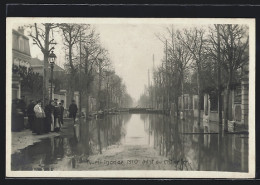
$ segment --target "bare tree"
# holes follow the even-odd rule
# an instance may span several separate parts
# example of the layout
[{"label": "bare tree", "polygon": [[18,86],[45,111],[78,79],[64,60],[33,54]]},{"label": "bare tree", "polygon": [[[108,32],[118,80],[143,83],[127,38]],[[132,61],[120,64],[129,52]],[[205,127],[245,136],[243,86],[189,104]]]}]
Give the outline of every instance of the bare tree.
[{"label": "bare tree", "polygon": [[202,65],[205,60],[205,49],[207,42],[207,41],[205,38],[205,29],[195,27],[189,30],[185,29],[184,31],[184,35],[179,35],[179,41],[189,50],[192,55],[192,60],[193,60],[195,64],[195,68],[197,72],[197,82],[198,100],[198,124],[200,125],[200,114],[201,94],[202,96],[201,89],[201,77]]},{"label": "bare tree", "polygon": [[228,76],[226,87],[226,91],[224,111],[224,121],[225,119],[224,129],[227,130],[228,124],[227,124],[229,117],[228,118],[229,107],[229,103],[230,87],[234,77],[234,72],[238,69],[242,67],[243,67],[243,65],[247,64],[249,60],[249,42],[248,27],[241,25],[233,25],[229,24],[227,25],[219,25],[219,33],[221,41],[220,42],[220,51],[222,55],[223,53],[223,58],[222,65],[224,69],[226,69]]},{"label": "bare tree", "polygon": [[102,81],[105,77],[104,71],[108,69],[111,64],[109,59],[108,56],[108,51],[103,48],[100,48],[100,52],[99,57],[97,61],[98,71],[99,78],[98,91],[98,109],[102,109],[101,104],[101,89]]},{"label": "bare tree", "polygon": [[[190,68],[191,63],[192,55],[189,49],[183,45],[182,40],[179,39],[182,37],[183,37],[181,31],[178,30],[176,34],[176,42],[173,34],[172,38],[172,42],[173,44],[176,43],[175,46],[175,48],[173,48],[171,53],[173,62],[174,70],[175,75],[176,73],[176,78],[179,79],[181,86],[182,101],[182,105],[184,106],[184,91],[185,75],[186,71]],[[183,108],[184,110],[184,107],[182,107]]]},{"label": "bare tree", "polygon": [[57,24],[49,23],[44,23],[40,24],[34,23],[33,25],[29,25],[30,31],[29,35],[33,40],[33,44],[37,45],[40,49],[43,54],[44,58],[44,62],[43,79],[43,101],[45,105],[45,98],[49,99],[48,98],[49,96],[48,92],[49,80],[49,72],[48,70],[49,64],[48,60],[49,54],[52,49],[55,49],[52,47],[50,48],[51,45],[55,45],[56,43],[55,44],[53,37],[50,41],[50,35],[51,30],[57,27]]},{"label": "bare tree", "polygon": [[84,84],[80,84],[85,87],[84,88],[83,91],[87,98],[86,99],[86,111],[87,115],[89,114],[88,105],[89,105],[89,101],[88,97],[90,92],[90,87],[94,79],[94,77],[93,73],[99,57],[102,52],[102,50],[99,44],[99,35],[95,33],[95,29],[93,27],[88,35],[87,33],[86,35],[86,39],[83,44],[84,44],[83,47],[84,53],[83,51],[82,57],[84,61],[82,66],[84,73]]},{"label": "bare tree", "polygon": [[89,25],[72,24],[68,24],[65,23],[61,24],[59,26],[62,31],[65,49],[66,50],[68,50],[68,53],[66,53],[66,59],[68,60],[68,64],[69,68],[68,68],[70,75],[70,86],[69,84],[71,99],[73,99],[75,89],[77,68],[78,63],[80,56],[78,56],[78,53],[75,53],[77,48],[76,47],[79,42],[82,41],[80,37],[82,36],[80,35],[83,30],[88,29]]},{"label": "bare tree", "polygon": [[222,124],[222,95],[221,97],[222,92],[221,73],[221,59],[222,55],[221,50],[220,30],[220,26],[219,24],[215,24],[214,27],[209,29],[209,37],[208,41],[209,43],[209,47],[207,48],[209,56],[214,60],[216,61],[217,71],[217,87],[218,105],[218,112],[219,124]]}]

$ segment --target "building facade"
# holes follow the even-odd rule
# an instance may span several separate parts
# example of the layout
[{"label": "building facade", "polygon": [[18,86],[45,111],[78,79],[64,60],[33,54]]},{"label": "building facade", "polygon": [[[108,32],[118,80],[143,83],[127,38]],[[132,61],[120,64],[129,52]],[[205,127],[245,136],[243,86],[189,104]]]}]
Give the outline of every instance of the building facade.
[{"label": "building facade", "polygon": [[28,69],[30,66],[31,55],[30,50],[29,42],[29,38],[24,35],[24,29],[21,27],[19,27],[17,31],[13,29],[12,32],[12,99],[21,98],[21,79],[19,74],[18,71],[21,66],[25,67]]}]

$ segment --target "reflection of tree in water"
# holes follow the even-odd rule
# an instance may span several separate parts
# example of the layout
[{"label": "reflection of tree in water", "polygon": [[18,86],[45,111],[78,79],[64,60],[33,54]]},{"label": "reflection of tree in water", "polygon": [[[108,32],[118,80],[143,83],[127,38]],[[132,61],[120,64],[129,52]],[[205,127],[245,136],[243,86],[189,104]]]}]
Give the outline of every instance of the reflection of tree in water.
[{"label": "reflection of tree in water", "polygon": [[87,156],[99,153],[102,153],[102,150],[107,148],[108,146],[113,145],[119,142],[122,136],[121,133],[122,135],[121,129],[122,131],[122,125],[125,120],[129,120],[131,116],[127,115],[127,116],[119,114],[120,115],[110,115],[106,116],[102,119],[93,120],[86,122],[84,121],[81,125],[80,123],[80,128],[78,128],[80,131],[80,139],[78,143],[74,138],[73,142],[75,143],[71,143],[71,146],[73,146],[74,155],[82,155]]},{"label": "reflection of tree in water", "polygon": [[123,113],[122,115],[121,113],[123,120],[124,124],[125,124],[131,119],[132,115],[132,114],[127,113]]},{"label": "reflection of tree in water", "polygon": [[127,114],[129,113],[125,114],[122,114],[123,122],[122,121],[121,132],[120,130],[121,134],[121,139],[125,139],[126,133],[126,126],[130,119],[131,119],[132,115],[133,114]]},{"label": "reflection of tree in water", "polygon": [[144,123],[146,121],[149,115],[147,114],[140,114],[140,118]]},{"label": "reflection of tree in water", "polygon": [[173,161],[173,165],[175,165],[177,171],[178,170],[188,170],[192,169],[191,164],[190,166],[189,162],[186,157],[185,148],[186,141],[182,133],[184,130],[184,124],[181,124],[179,120],[173,117],[162,115],[150,115],[151,130],[153,130],[154,134],[154,145],[155,149],[159,152],[160,155],[164,156]]},{"label": "reflection of tree in water", "polygon": [[51,138],[43,140],[42,142],[36,143],[34,145],[27,147],[20,152],[12,155],[11,166],[12,170],[34,170],[39,171],[45,170],[50,171],[48,170],[53,170],[52,165],[53,164],[57,162],[57,160],[62,159],[64,156],[63,138],[61,137],[54,137],[56,138]]},{"label": "reflection of tree in water", "polygon": [[[93,152],[91,152],[90,133],[90,121],[85,121],[85,120],[81,122],[81,124],[74,126],[74,131],[75,137],[69,140],[71,148],[71,155],[75,157],[74,158],[73,160],[77,160],[79,161],[86,160],[86,158]],[[74,159],[77,155],[78,159]]]}]

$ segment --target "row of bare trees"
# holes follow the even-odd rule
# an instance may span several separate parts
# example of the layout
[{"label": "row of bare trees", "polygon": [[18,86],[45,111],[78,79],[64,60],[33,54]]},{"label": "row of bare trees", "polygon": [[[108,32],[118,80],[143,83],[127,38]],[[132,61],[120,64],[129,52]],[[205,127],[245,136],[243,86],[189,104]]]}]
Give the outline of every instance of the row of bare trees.
[{"label": "row of bare trees", "polygon": [[[156,105],[163,104],[164,109],[170,109],[170,103],[175,103],[176,112],[178,112],[178,97],[185,94],[198,94],[198,108],[200,108],[201,100],[203,93],[216,94],[218,104],[219,120],[221,123],[222,119],[222,103],[221,96],[224,92],[225,96],[224,115],[225,123],[225,127],[227,127],[230,91],[231,85],[241,80],[242,70],[243,66],[248,64],[249,60],[249,42],[248,27],[245,25],[231,24],[215,24],[217,25],[201,26],[192,26],[185,28],[177,28],[173,25],[166,28],[166,34],[158,34],[156,35],[163,43],[165,47],[165,56],[160,66],[155,69],[153,76],[154,78],[152,87],[150,86],[148,95],[150,95],[149,100]],[[199,122],[201,116],[199,110],[198,121]],[[184,96],[182,96],[182,105]]]},{"label": "row of bare trees", "polygon": [[[48,23],[40,24],[36,23],[28,26],[29,30],[29,35],[33,40],[33,41],[40,49],[44,56],[44,86],[43,99],[48,99],[49,69],[48,57],[50,52],[56,44],[62,44],[64,51],[55,51],[56,53],[65,51],[65,72],[64,79],[62,80],[63,86],[69,93],[71,99],[73,99],[75,90],[80,93],[80,99],[79,103],[80,111],[82,106],[86,107],[86,112],[89,113],[89,96],[91,95],[97,99],[97,110],[102,110],[118,106],[130,106],[127,104],[131,103],[131,97],[127,94],[125,86],[119,76],[115,74],[110,60],[108,51],[101,45],[99,35],[96,31],[94,26],[87,24],[75,24],[73,23],[69,24],[65,23],[55,24]],[[55,43],[55,35],[60,37],[62,41],[60,43]]]}]

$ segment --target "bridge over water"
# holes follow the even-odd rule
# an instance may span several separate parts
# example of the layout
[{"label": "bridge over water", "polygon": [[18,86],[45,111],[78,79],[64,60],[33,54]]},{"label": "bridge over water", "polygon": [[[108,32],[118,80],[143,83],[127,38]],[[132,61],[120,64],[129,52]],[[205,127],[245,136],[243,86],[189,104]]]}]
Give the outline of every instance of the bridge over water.
[{"label": "bridge over water", "polygon": [[164,113],[165,111],[166,110],[157,109],[147,108],[133,107],[135,108],[120,109],[119,110],[119,111],[123,111],[131,113]]}]

